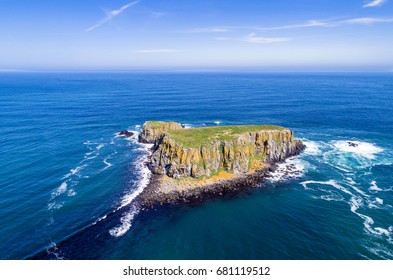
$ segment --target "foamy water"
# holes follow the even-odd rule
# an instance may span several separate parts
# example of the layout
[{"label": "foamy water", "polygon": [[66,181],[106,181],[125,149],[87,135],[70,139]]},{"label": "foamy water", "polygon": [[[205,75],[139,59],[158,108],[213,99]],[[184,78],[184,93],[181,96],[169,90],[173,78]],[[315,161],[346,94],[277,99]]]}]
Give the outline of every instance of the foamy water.
[{"label": "foamy water", "polygon": [[301,178],[304,174],[308,167],[308,163],[296,157],[292,157],[294,158],[287,159],[284,163],[281,163],[277,165],[277,169],[273,172],[269,174],[268,181],[273,182],[282,182],[290,180],[297,179]]},{"label": "foamy water", "polygon": [[146,163],[150,155],[150,150],[153,145],[151,144],[138,144],[143,150],[145,154],[139,158],[135,164],[136,171],[138,174],[139,179],[137,185],[132,189],[124,196],[122,198],[119,206],[116,211],[117,211],[127,206],[130,206],[130,210],[123,214],[120,220],[120,225],[109,230],[110,234],[115,237],[119,237],[123,235],[130,229],[132,225],[132,221],[139,212],[135,205],[132,205],[133,201],[137,198],[148,185],[150,181],[151,173],[149,169],[146,165]]},{"label": "foamy water", "polygon": [[378,147],[371,143],[358,141],[340,140],[341,141],[337,141],[333,142],[333,144],[337,149],[346,153],[351,153],[365,157],[369,159],[374,159],[376,155],[377,154],[382,152],[383,150],[382,148]]},{"label": "foamy water", "polygon": [[[385,205],[383,199],[376,195],[380,192],[388,191],[379,187],[376,180],[372,180],[365,186],[363,182],[366,177],[371,175],[371,172],[362,170],[379,164],[378,156],[385,150],[373,144],[365,141],[339,140],[327,142],[303,140],[306,146],[305,155],[300,157],[305,160],[309,159],[330,168],[337,170],[344,177],[325,181],[311,180],[304,181],[300,183],[312,198],[325,201],[327,203],[346,203],[350,212],[361,220],[365,234],[379,238],[383,238],[388,241],[392,239],[392,224],[385,220],[378,220],[378,226],[373,216],[374,211],[380,211],[386,209],[390,205]],[[378,251],[378,256],[383,258],[390,253],[381,247]],[[375,253],[375,247],[364,246]],[[325,194],[314,195],[321,192]]]}]

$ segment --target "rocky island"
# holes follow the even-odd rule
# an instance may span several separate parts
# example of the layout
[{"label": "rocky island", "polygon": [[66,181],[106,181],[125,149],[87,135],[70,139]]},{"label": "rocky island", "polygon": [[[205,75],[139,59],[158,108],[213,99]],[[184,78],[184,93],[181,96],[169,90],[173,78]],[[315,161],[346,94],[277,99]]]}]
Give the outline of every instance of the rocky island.
[{"label": "rocky island", "polygon": [[194,128],[185,128],[182,124],[174,122],[149,121],[144,124],[141,133],[138,138],[139,142],[152,144],[151,155],[147,164],[152,173],[150,183],[138,197],[143,206],[152,207],[158,204],[171,204],[180,201],[186,201],[200,200],[207,195],[220,195],[258,185],[269,173],[275,170],[276,164],[288,158],[299,154],[305,147],[301,141],[294,139],[294,133],[290,129],[278,126],[268,125],[255,125],[221,126]]}]

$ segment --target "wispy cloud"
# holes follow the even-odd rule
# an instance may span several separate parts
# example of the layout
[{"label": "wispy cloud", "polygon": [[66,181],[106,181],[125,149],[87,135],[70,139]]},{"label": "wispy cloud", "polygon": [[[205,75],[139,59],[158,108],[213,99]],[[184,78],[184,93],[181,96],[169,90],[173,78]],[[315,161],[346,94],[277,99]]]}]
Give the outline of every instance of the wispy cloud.
[{"label": "wispy cloud", "polygon": [[304,23],[287,25],[271,27],[261,28],[257,28],[260,30],[268,31],[275,30],[294,29],[302,28],[315,27],[322,27],[327,26],[329,25],[329,21],[321,20],[311,20],[309,21]]},{"label": "wispy cloud", "polygon": [[282,42],[286,42],[291,40],[291,38],[279,37],[258,37],[257,34],[253,33],[250,33],[249,35],[245,37],[243,41],[251,43],[266,44]]},{"label": "wispy cloud", "polygon": [[235,41],[239,41],[256,44],[267,44],[283,42],[291,41],[292,40],[291,38],[281,37],[260,37],[255,33],[251,33],[247,35],[247,36],[239,38],[222,37],[218,37],[214,39],[222,41],[230,40]]},{"label": "wispy cloud", "polygon": [[377,7],[382,5],[387,1],[385,0],[372,0],[372,1],[362,6],[365,8],[373,7]]},{"label": "wispy cloud", "polygon": [[179,52],[179,50],[173,49],[143,49],[139,50],[135,50],[134,52],[139,53],[172,53]]},{"label": "wispy cloud", "polygon": [[264,31],[280,30],[291,29],[296,29],[316,27],[336,27],[344,25],[353,25],[357,24],[362,25],[369,25],[377,23],[389,23],[393,22],[393,18],[385,18],[365,17],[360,18],[355,18],[343,20],[311,20],[305,23],[288,25],[279,26],[271,27],[261,27],[256,29]]},{"label": "wispy cloud", "polygon": [[207,28],[197,28],[186,30],[179,31],[176,33],[223,33],[232,31],[229,28],[225,27],[209,27]]},{"label": "wispy cloud", "polygon": [[115,17],[119,15],[128,9],[142,1],[143,0],[136,0],[138,1],[134,1],[127,4],[118,9],[110,11],[111,12],[107,13],[107,16],[99,21],[94,25],[90,27],[85,30],[87,32],[89,32],[105,24],[110,21]]},{"label": "wispy cloud", "polygon": [[167,15],[168,14],[164,12],[160,12],[154,11],[155,12],[151,12],[150,15],[152,18],[157,19],[161,18]]},{"label": "wispy cloud", "polygon": [[342,22],[342,23],[349,24],[355,24],[370,25],[376,23],[389,23],[393,22],[393,18],[373,18],[365,17],[363,18],[356,18],[343,21]]}]

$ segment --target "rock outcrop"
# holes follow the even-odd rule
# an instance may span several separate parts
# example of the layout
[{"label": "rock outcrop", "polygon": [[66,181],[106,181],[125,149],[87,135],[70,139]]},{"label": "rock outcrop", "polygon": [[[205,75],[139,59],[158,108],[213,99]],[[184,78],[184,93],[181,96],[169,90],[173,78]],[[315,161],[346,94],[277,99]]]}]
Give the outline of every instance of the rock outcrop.
[{"label": "rock outcrop", "polygon": [[[288,129],[279,127],[276,129],[262,129],[230,135],[230,137],[215,138],[198,147],[187,147],[180,141],[173,139],[168,132],[174,130],[180,130],[185,128],[181,124],[173,122],[168,123],[160,122],[146,122],[143,127],[143,131],[139,137],[139,141],[154,144],[149,166],[154,174],[162,175],[166,175],[173,178],[184,178],[188,177],[199,178],[208,178],[222,171],[233,174],[241,175],[262,169],[270,164],[283,161],[287,158],[298,154],[305,148],[302,142],[294,139],[294,135],[292,131]],[[194,133],[198,133],[197,128]]]},{"label": "rock outcrop", "polygon": [[175,122],[170,122],[152,121],[148,121],[144,123],[141,134],[139,136],[139,142],[144,143],[149,143],[153,144],[158,140],[159,140],[164,133],[168,131],[175,130],[184,129],[184,126],[182,124]]},{"label": "rock outcrop", "polygon": [[135,134],[134,133],[127,130],[123,130],[117,134],[120,136],[123,136],[127,138],[131,137]]}]

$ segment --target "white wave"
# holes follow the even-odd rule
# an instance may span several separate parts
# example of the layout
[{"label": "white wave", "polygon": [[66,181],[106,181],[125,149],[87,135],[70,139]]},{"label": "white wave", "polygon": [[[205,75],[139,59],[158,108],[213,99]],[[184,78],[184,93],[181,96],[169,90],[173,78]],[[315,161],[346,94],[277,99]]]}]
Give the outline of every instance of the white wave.
[{"label": "white wave", "polygon": [[61,255],[58,248],[57,249],[57,244],[53,242],[51,242],[51,245],[47,250],[48,255],[53,255],[58,260],[64,260],[64,259]]},{"label": "white wave", "polygon": [[147,160],[147,156],[143,156],[142,158],[141,156],[140,162],[136,165],[139,170],[139,174],[140,178],[138,183],[137,188],[130,193],[124,196],[121,201],[120,205],[118,208],[118,210],[130,204],[144,189],[149,183],[150,181],[151,173],[149,169],[145,164]]},{"label": "white wave", "polygon": [[375,247],[365,246],[365,248],[373,254],[382,259],[389,260],[393,259],[393,253],[387,248],[381,245],[377,245],[377,247]]},{"label": "white wave", "polygon": [[353,196],[352,192],[351,192],[346,188],[339,184],[334,180],[324,181],[315,181],[312,180],[303,182],[299,183],[306,189],[309,189],[307,185],[310,184],[326,185],[334,187],[334,188],[339,190],[349,195]]},{"label": "white wave", "polygon": [[273,172],[269,174],[268,180],[272,182],[280,182],[289,180],[293,179],[297,179],[301,178],[304,174],[307,167],[306,168],[307,163],[303,161],[298,158],[289,158],[283,163],[278,164],[277,169]]},{"label": "white wave", "polygon": [[105,216],[99,217],[94,223],[93,221],[92,225],[95,225],[99,222],[107,218],[107,215],[103,215]]},{"label": "white wave", "polygon": [[100,144],[97,146],[96,145],[96,150],[99,150],[103,148],[104,146],[105,148],[105,144],[102,143]]},{"label": "white wave", "polygon": [[134,218],[139,212],[139,211],[134,208],[130,211],[126,213],[122,216],[120,220],[121,224],[117,227],[113,228],[109,230],[110,235],[114,236],[115,237],[119,237],[123,235],[130,229],[132,225],[132,221]]},{"label": "white wave", "polygon": [[[358,212],[359,208],[363,207],[365,202],[363,198],[365,198],[368,204],[369,208],[379,208],[379,206],[370,201],[369,198],[370,196],[366,194],[362,191],[356,188],[355,190],[363,196],[355,195],[349,190],[334,180],[324,181],[314,181],[310,180],[301,183],[306,190],[310,189],[308,185],[311,184],[327,185],[339,190],[346,194],[350,195],[349,203],[351,212],[355,214],[363,220],[364,229],[369,233],[380,236],[383,235],[389,237],[392,232],[381,227],[377,227],[373,228],[374,220],[369,216]],[[336,197],[328,195],[328,196],[313,197],[331,201],[331,200],[338,201]],[[380,205],[383,204],[383,200],[379,198],[375,198],[374,202]]]},{"label": "white wave", "polygon": [[351,185],[356,185],[357,183],[350,177],[346,177],[347,182]]},{"label": "white wave", "polygon": [[384,228],[378,227],[373,228],[372,225],[374,224],[374,220],[369,216],[362,214],[356,211],[363,205],[362,201],[363,202],[361,198],[357,197],[352,197],[349,203],[351,207],[351,211],[361,218],[362,218],[364,222],[363,223],[366,230],[370,233],[377,235],[384,235],[388,237],[390,236],[390,232]]},{"label": "white wave", "polygon": [[67,179],[74,175],[75,175],[80,172],[83,168],[87,166],[86,163],[85,165],[81,165],[76,167],[76,168],[70,170],[70,172],[68,174],[64,175],[62,179]]},{"label": "white wave", "polygon": [[376,209],[381,209],[380,206],[384,204],[384,203],[383,199],[376,197],[373,201],[369,201],[368,207],[371,209],[375,208]]},{"label": "white wave", "polygon": [[48,210],[57,209],[59,209],[63,207],[64,203],[65,202],[53,202],[55,201],[48,203]]},{"label": "white wave", "polygon": [[383,151],[383,149],[376,146],[371,143],[358,141],[350,141],[341,140],[333,142],[335,143],[332,144],[339,150],[346,153],[352,153],[369,159],[373,159],[375,158],[375,154],[379,153]]},{"label": "white wave", "polygon": [[370,186],[369,190],[374,191],[382,191],[382,189],[377,186],[376,181],[372,181],[371,184],[371,188]]},{"label": "white wave", "polygon": [[353,189],[358,193],[365,197],[371,197],[363,191],[358,188],[357,187],[352,185],[351,188],[352,186],[352,190]]},{"label": "white wave", "polygon": [[65,182],[63,182],[56,190],[51,193],[51,198],[53,199],[58,196],[66,192],[67,190],[67,183]]},{"label": "white wave", "polygon": [[219,125],[221,124],[221,121],[214,121],[214,124]]},{"label": "white wave", "polygon": [[104,171],[113,166],[112,164],[107,161],[110,157],[109,155],[108,157],[107,157],[103,160],[103,164],[104,162],[106,166],[100,171],[100,172]]},{"label": "white wave", "polygon": [[319,144],[317,142],[306,140],[304,140],[303,143],[306,147],[304,153],[310,155],[318,155],[322,154],[322,150],[320,148]]},{"label": "white wave", "polygon": [[138,130],[141,128],[141,125],[135,125],[135,129]]},{"label": "white wave", "polygon": [[68,189],[67,196],[72,197],[77,195],[77,193],[72,189],[70,189],[69,191]]},{"label": "white wave", "polygon": [[97,145],[100,143],[94,142],[92,142],[88,140],[82,143],[85,145]]},{"label": "white wave", "polygon": [[388,237],[390,236],[390,232],[387,230],[383,228],[379,227],[375,227],[374,230],[376,234],[380,235],[384,235]]},{"label": "white wave", "polygon": [[183,124],[184,126],[184,128],[188,129],[193,127],[193,125],[189,124]]},{"label": "white wave", "polygon": [[[131,204],[135,199],[148,185],[150,181],[151,173],[149,169],[146,165],[146,163],[150,154],[150,148],[154,145],[150,144],[139,144],[143,147],[146,154],[139,158],[136,164],[136,168],[139,175],[139,180],[136,189],[132,189],[129,193],[124,196],[121,201],[119,207],[114,211],[117,211]],[[117,237],[121,236],[127,232],[131,227],[131,222],[133,219],[139,212],[136,208],[135,205],[131,205],[131,211],[127,212],[120,220],[121,224],[117,227],[110,229],[109,232],[112,236]]]},{"label": "white wave", "polygon": [[90,156],[85,155],[84,158],[85,162],[86,161],[97,158],[98,155],[89,157]]},{"label": "white wave", "polygon": [[312,198],[317,198],[328,201],[344,201],[344,198],[340,195],[336,194],[333,194],[329,195],[322,195],[319,197],[312,196],[314,197]]},{"label": "white wave", "polygon": [[383,201],[383,199],[377,197],[376,199],[375,197],[376,202],[380,204],[381,204],[385,203]]}]

